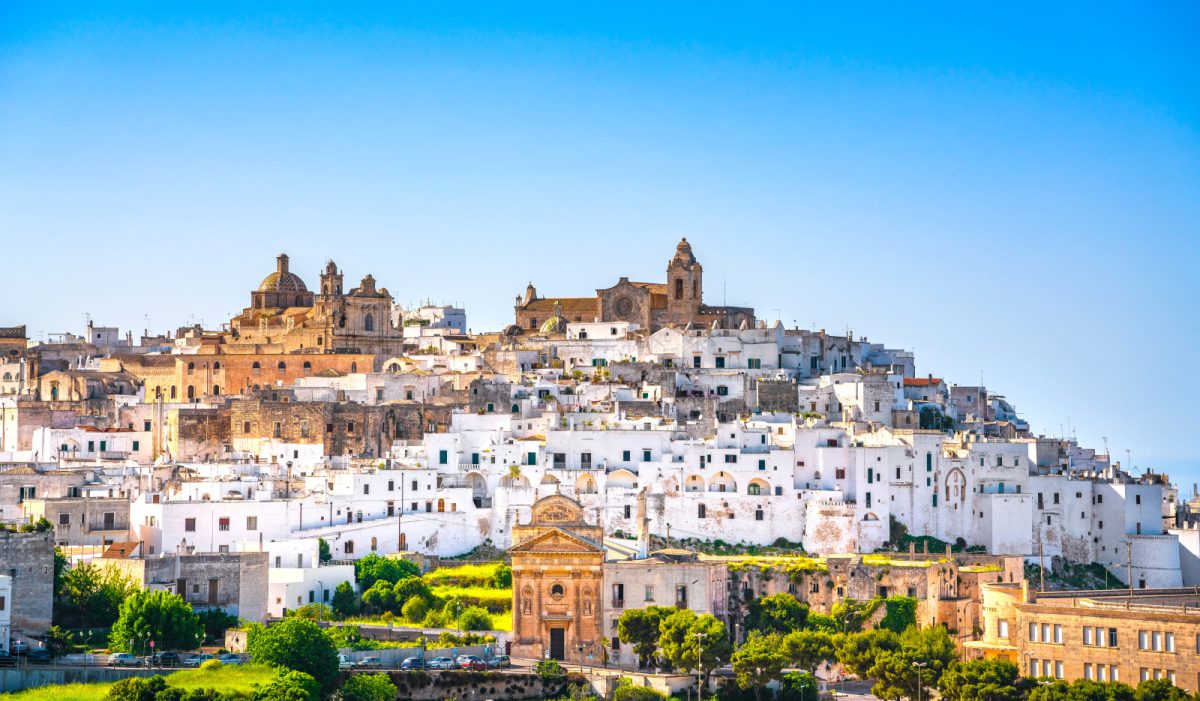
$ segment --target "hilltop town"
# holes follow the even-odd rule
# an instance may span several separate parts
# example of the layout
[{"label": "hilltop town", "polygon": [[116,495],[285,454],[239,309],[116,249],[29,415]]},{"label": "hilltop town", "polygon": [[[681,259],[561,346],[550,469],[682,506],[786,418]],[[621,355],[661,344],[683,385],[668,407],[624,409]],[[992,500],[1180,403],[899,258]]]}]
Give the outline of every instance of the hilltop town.
[{"label": "hilltop town", "polygon": [[[505,561],[512,567],[511,598],[492,603],[491,634],[515,656],[638,664],[640,653],[618,636],[619,620],[630,608],[680,607],[721,619],[738,642],[757,598],[785,593],[825,615],[843,602],[912,597],[918,624],[941,624],[965,651],[1014,660],[1030,676],[1107,680],[1167,677],[1194,688],[1200,668],[1195,649],[1178,661],[1092,660],[1092,635],[1075,631],[1080,602],[1093,618],[1120,592],[1126,612],[1118,625],[1103,617],[1099,641],[1170,629],[1171,641],[1200,641],[1200,616],[1186,609],[1200,583],[1198,511],[1162,473],[1129,470],[1096,447],[1045,434],[996,388],[961,384],[919,364],[913,353],[848,332],[840,335],[764,322],[752,308],[708,305],[700,256],[684,238],[667,259],[663,279],[644,283],[621,277],[606,289],[540,291],[531,283],[515,299],[510,326],[471,334],[463,308],[430,305],[406,309],[368,272],[350,289],[332,260],[308,283],[281,253],[239,314],[215,330],[196,326],[141,337],[96,325],[34,343],[21,325],[0,329],[0,537],[0,623],[15,640],[41,637],[56,620],[52,571],[56,551],[70,563],[117,569],[144,587],[175,592],[198,610],[219,610],[248,622],[271,621],[313,604],[332,604],[340,585],[369,609],[358,562],[379,557],[406,559],[424,573],[454,561]],[[1160,607],[1178,604],[1183,612],[1162,623]]]}]

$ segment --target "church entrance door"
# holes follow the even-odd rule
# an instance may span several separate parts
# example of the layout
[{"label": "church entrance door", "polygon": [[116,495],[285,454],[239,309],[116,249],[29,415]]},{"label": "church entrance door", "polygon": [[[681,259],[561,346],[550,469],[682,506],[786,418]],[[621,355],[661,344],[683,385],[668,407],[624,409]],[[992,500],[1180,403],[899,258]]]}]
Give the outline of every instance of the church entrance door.
[{"label": "church entrance door", "polygon": [[550,628],[550,658],[561,661],[565,659],[565,628]]}]

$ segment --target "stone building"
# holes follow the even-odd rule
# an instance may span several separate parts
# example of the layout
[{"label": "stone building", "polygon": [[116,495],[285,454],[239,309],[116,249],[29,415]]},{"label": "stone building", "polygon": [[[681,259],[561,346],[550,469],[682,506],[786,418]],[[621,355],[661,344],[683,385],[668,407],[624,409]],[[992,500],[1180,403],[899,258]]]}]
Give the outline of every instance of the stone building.
[{"label": "stone building", "polygon": [[644,329],[656,330],[665,326],[684,326],[688,324],[729,329],[755,325],[754,310],[749,308],[705,305],[703,301],[703,270],[685,237],[678,245],[674,257],[668,262],[666,283],[632,282],[623,276],[610,288],[596,290],[595,297],[564,298],[560,297],[540,297],[531,282],[523,296],[517,297],[515,307],[515,326],[528,332],[564,333],[569,322],[632,322]]},{"label": "stone building", "polygon": [[0,574],[8,575],[12,581],[11,612],[11,632],[29,635],[39,635],[51,626],[54,586],[54,546],[53,533],[49,531],[22,533],[0,531]]},{"label": "stone building", "polygon": [[355,353],[397,355],[403,349],[403,332],[391,323],[392,298],[386,288],[377,288],[375,280],[369,273],[355,289],[343,293],[343,274],[332,261],[328,262],[320,277],[319,293],[310,292],[301,278],[289,270],[288,255],[279,254],[276,270],[265,277],[257,289],[251,292],[251,305],[231,320],[229,332],[222,339],[230,347],[251,347],[260,352],[293,353]]},{"label": "stone building", "polygon": [[36,355],[29,350],[25,325],[11,327],[0,327],[0,395],[19,395],[27,393],[36,381],[38,366]]},{"label": "stone building", "polygon": [[24,502],[24,509],[29,521],[34,522],[43,517],[54,526],[55,541],[61,546],[107,545],[128,539],[130,527],[129,519],[130,503],[128,496],[114,497],[97,497],[76,496],[68,497],[31,499]]},{"label": "stone building", "polygon": [[1194,589],[1168,589],[1035,592],[1024,582],[983,586],[983,631],[979,640],[966,643],[966,650],[978,656],[1011,660],[1025,676],[1073,680],[1120,681],[1135,686],[1147,679],[1166,679],[1191,693],[1200,689],[1200,598]]},{"label": "stone building", "polygon": [[605,553],[602,527],[585,522],[584,508],[578,502],[560,494],[538,499],[532,506],[530,522],[512,527],[513,546],[509,551],[512,558],[513,580],[513,641],[511,654],[515,656],[578,661],[588,657],[600,660],[602,639],[601,591]]},{"label": "stone building", "polygon": [[[92,561],[96,566],[118,569],[130,576],[140,586],[151,589],[170,591],[180,595],[197,610],[219,609],[248,621],[262,622],[267,616],[269,569],[268,552],[246,552],[142,555],[138,544],[126,544],[133,547],[127,549],[113,548],[103,557]],[[134,553],[126,558],[119,555]]]}]

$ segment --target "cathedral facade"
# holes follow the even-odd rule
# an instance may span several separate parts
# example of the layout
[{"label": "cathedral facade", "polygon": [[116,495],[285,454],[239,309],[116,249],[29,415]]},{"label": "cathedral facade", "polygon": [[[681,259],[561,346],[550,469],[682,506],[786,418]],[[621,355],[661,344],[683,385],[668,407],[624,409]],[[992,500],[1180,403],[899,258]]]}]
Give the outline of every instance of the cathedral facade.
[{"label": "cathedral facade", "polygon": [[251,294],[251,305],[231,320],[229,330],[223,339],[226,352],[270,353],[333,353],[372,354],[380,356],[397,355],[402,352],[402,331],[391,324],[392,298],[386,288],[377,288],[374,276],[366,275],[358,286],[345,293],[343,289],[343,274],[331,260],[320,275],[318,293],[311,292],[300,277],[289,270],[288,255],[282,254],[277,257],[277,266]]},{"label": "cathedral facade", "polygon": [[515,326],[527,333],[560,332],[565,323],[618,321],[636,323],[642,328],[654,331],[666,326],[702,325],[706,327],[739,328],[744,324],[751,327],[755,324],[754,310],[750,308],[707,305],[703,303],[703,268],[694,255],[690,245],[684,237],[678,245],[674,257],[668,262],[666,283],[632,282],[623,276],[612,287],[596,290],[595,297],[540,297],[531,282],[523,296],[517,297],[515,307]]}]

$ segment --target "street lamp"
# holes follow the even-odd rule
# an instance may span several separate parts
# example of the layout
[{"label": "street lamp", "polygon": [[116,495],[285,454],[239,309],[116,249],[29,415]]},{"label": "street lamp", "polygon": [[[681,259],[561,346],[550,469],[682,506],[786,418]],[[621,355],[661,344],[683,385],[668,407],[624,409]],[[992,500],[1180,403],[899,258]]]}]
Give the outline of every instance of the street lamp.
[{"label": "street lamp", "polygon": [[697,638],[697,701],[702,701],[702,643],[703,637],[707,634],[702,631],[697,631],[695,634]]},{"label": "street lamp", "polygon": [[922,671],[928,664],[924,662],[914,662],[913,665],[917,671],[918,678],[917,697],[917,701],[921,701],[921,693],[923,680],[922,677]]}]

